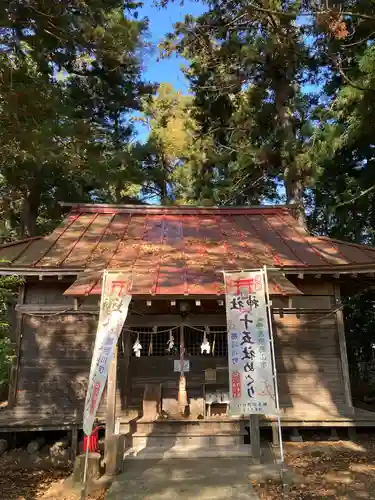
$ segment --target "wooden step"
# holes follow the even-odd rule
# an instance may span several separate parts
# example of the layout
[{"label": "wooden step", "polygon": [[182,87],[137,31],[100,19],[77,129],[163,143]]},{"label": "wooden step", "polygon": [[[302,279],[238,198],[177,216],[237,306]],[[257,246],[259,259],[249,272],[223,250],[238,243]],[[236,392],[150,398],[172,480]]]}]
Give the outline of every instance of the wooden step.
[{"label": "wooden step", "polygon": [[172,420],[170,419],[166,420],[148,421],[141,418],[136,423],[136,432],[145,435],[153,434],[164,435],[176,435],[183,434],[200,435],[235,434],[244,435],[246,434],[245,427],[246,421],[230,420]]},{"label": "wooden step", "polygon": [[124,460],[158,459],[156,460],[175,458],[173,459],[200,458],[222,458],[251,457],[251,446],[242,444],[237,446],[221,446],[201,447],[181,445],[175,445],[169,448],[167,447],[161,447],[131,448],[124,453]]},{"label": "wooden step", "polygon": [[132,446],[136,448],[156,447],[170,448],[176,445],[181,446],[190,446],[198,448],[204,448],[220,446],[229,447],[243,445],[244,443],[244,436],[236,434],[210,435],[200,435],[182,434],[171,436],[173,435],[161,435],[151,434],[146,436],[141,434],[135,433],[132,437]]}]

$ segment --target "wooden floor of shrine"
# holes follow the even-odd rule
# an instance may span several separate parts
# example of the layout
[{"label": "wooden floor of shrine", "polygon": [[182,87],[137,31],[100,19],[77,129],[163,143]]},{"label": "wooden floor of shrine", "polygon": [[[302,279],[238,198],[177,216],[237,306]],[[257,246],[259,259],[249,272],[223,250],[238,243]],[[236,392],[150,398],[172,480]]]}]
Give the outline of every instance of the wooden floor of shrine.
[{"label": "wooden floor of shrine", "polygon": [[[3,408],[0,411],[0,432],[41,431],[71,429],[74,427],[82,428],[82,423],[77,421],[75,417],[71,414],[61,415],[37,415],[34,413],[27,413],[24,408],[15,409]],[[375,427],[375,412],[360,408],[354,408],[354,413],[346,412],[337,413],[331,412],[325,412],[322,416],[308,414],[304,415],[299,414],[298,416],[281,414],[281,422],[283,427],[317,428],[322,427]],[[205,420],[235,421],[248,419],[245,417],[236,418],[224,417],[216,417],[214,416]],[[268,427],[277,419],[261,416],[260,421],[261,427]],[[124,415],[119,421],[128,423],[130,419]],[[184,419],[180,421],[200,422],[203,420]]]}]

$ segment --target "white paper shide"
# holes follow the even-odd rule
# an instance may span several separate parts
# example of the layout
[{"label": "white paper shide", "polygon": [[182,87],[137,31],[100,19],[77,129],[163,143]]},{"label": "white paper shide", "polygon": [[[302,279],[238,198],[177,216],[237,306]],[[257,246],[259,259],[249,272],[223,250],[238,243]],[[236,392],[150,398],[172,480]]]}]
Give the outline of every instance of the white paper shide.
[{"label": "white paper shide", "polygon": [[232,415],[242,415],[257,414],[276,415],[276,404],[270,333],[267,315],[267,308],[265,288],[265,271],[261,269],[254,271],[225,274],[227,327],[228,331],[228,352],[230,399],[230,411]]},{"label": "white paper shide", "polygon": [[93,424],[106,382],[110,364],[113,358],[116,345],[126,319],[131,298],[129,291],[131,287],[131,280],[128,274],[116,271],[105,271],[103,277],[102,291],[98,326],[93,355],[91,364],[89,380],[85,403],[83,419],[83,429],[86,435],[91,435]]}]

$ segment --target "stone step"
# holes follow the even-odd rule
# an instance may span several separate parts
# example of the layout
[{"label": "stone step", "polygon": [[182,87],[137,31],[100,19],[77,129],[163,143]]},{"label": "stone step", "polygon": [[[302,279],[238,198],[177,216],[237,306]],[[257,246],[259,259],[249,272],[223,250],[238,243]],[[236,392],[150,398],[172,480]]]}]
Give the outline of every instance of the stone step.
[{"label": "stone step", "polygon": [[251,445],[221,446],[219,445],[210,447],[194,446],[189,446],[177,444],[171,447],[134,447],[127,450],[124,454],[124,460],[131,460],[154,459],[158,460],[170,458],[180,459],[205,458],[220,458],[251,457]]},{"label": "stone step", "polygon": [[202,448],[222,446],[227,447],[238,446],[244,444],[244,436],[236,434],[194,435],[189,434],[169,435],[157,435],[153,434],[144,436],[146,435],[136,433],[132,435],[132,446],[136,448],[143,448],[147,447],[160,448],[170,448],[176,445],[185,446],[192,446],[197,448],[202,447]]}]

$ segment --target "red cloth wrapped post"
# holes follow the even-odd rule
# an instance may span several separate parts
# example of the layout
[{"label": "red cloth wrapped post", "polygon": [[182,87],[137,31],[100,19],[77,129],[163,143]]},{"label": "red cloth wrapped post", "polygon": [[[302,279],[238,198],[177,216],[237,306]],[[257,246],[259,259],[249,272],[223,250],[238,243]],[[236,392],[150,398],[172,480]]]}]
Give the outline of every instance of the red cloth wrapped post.
[{"label": "red cloth wrapped post", "polygon": [[89,441],[88,450],[90,452],[99,452],[99,430],[102,426],[98,426],[93,429],[93,430],[90,436],[85,435],[84,439],[83,448],[83,452],[85,453],[87,448],[87,444]]}]

